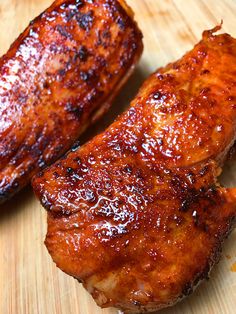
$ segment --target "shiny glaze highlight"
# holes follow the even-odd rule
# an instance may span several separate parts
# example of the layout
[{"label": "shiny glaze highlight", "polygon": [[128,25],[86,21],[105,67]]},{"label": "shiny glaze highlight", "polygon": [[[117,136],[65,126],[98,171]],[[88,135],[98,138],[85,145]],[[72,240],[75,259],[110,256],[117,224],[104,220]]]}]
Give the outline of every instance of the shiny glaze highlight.
[{"label": "shiny glaze highlight", "polygon": [[204,32],[202,40],[189,52],[179,60],[160,69],[147,79],[128,110],[104,132],[77,150],[70,153],[64,158],[33,179],[33,186],[44,207],[48,210],[48,230],[45,243],[54,261],[62,270],[80,280],[101,307],[115,306],[129,313],[142,313],[160,309],[174,303],[181,298],[191,293],[196,285],[207,276],[211,268],[218,260],[222,242],[235,224],[236,210],[236,190],[219,187],[217,180],[221,166],[235,140],[236,114],[236,40],[227,34],[213,35],[214,30]]},{"label": "shiny glaze highlight", "polygon": [[71,0],[57,0],[48,9],[32,22],[24,32],[14,43],[5,56],[0,59],[0,202],[4,201],[14,194],[30,181],[31,177],[41,169],[50,164],[68,150],[85,128],[106,111],[119,90],[129,77],[142,52],[142,35],[133,19],[131,9],[116,0],[83,0],[79,1]]}]

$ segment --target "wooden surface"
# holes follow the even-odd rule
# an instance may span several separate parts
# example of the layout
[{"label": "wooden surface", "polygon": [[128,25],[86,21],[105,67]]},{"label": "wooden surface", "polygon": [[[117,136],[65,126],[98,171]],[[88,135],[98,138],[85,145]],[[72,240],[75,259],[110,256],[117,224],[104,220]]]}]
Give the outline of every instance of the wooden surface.
[{"label": "wooden surface", "polygon": [[[0,314],[114,314],[118,311],[110,309],[102,310],[97,307],[91,298],[76,281],[63,273],[54,265],[43,244],[46,228],[46,215],[28,187],[15,198],[0,208]],[[226,0],[128,0],[129,4],[133,7],[140,26],[144,34],[145,51],[140,65],[108,115],[92,131],[97,132],[111,122],[117,114],[125,108],[146,76],[157,68],[179,57],[199,40],[204,29],[211,28],[224,19],[223,30],[236,37],[236,1]],[[206,314],[225,314],[236,313],[236,274],[233,265],[236,261],[236,232],[233,232],[225,244],[221,261],[214,269],[210,280],[200,286],[192,296],[172,308],[159,312],[163,314],[183,313]],[[26,26],[30,20],[38,14],[50,4],[51,0],[0,0],[0,52],[4,53],[8,48],[10,44]],[[225,168],[222,180],[226,185],[236,186],[236,160]],[[91,131],[86,133],[82,141],[92,136]]]}]

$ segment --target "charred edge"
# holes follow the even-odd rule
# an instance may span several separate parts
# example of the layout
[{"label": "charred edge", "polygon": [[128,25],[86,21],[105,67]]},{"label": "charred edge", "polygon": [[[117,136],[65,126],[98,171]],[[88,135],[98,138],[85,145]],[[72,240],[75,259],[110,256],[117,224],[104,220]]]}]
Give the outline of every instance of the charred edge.
[{"label": "charred edge", "polygon": [[125,7],[120,4],[119,1],[110,1],[108,0],[108,4],[106,7],[106,8],[109,12],[113,20],[118,26],[120,30],[122,32],[132,25],[135,25],[135,29],[137,27],[132,17],[129,13],[125,8]]},{"label": "charred edge", "polygon": [[210,262],[207,262],[203,270],[199,273],[197,275],[193,282],[189,282],[184,285],[182,292],[182,297],[188,296],[194,292],[194,289],[200,282],[209,278],[209,275],[211,268]]},{"label": "charred edge", "polygon": [[7,185],[7,186],[0,190],[0,204],[2,204],[6,201],[8,200],[18,192],[22,188],[17,180],[13,180],[15,181]]},{"label": "charred edge", "polygon": [[[41,205],[44,207],[47,212],[51,212],[52,207],[52,203],[47,200],[42,196],[43,197],[39,197]],[[36,193],[37,195],[37,190]]]},{"label": "charred edge", "polygon": [[192,204],[196,204],[199,203],[200,199],[202,200],[206,200],[207,202],[211,202],[212,205],[215,205],[217,200],[213,199],[217,197],[217,188],[216,186],[212,186],[208,188],[210,189],[205,189],[204,187],[198,190],[194,189],[187,189],[184,194],[183,192],[181,207],[180,205],[179,210],[183,212],[187,212]]},{"label": "charred edge", "polygon": [[9,199],[11,195],[10,191],[3,190],[5,191],[1,190],[0,191],[0,204],[2,204]]},{"label": "charred edge", "polygon": [[233,229],[234,226],[236,222],[236,216],[232,216],[229,220],[228,222],[228,226],[224,231],[224,232],[217,237],[217,240],[215,245],[207,261],[205,266],[202,271],[198,273],[193,282],[190,282],[185,285],[182,291],[183,296],[187,296],[193,292],[195,287],[202,281],[204,280],[208,280],[209,279],[209,275],[213,266],[219,262],[222,251],[222,245],[224,240],[230,233]]}]

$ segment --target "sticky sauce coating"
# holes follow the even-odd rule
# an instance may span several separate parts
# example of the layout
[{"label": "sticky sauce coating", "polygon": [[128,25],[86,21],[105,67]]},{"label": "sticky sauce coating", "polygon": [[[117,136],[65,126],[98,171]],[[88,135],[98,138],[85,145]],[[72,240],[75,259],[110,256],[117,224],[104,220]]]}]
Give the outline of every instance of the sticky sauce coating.
[{"label": "sticky sauce coating", "polygon": [[32,22],[22,35],[15,41],[5,56],[0,59],[0,202],[5,201],[30,181],[31,177],[38,171],[51,163],[68,150],[85,128],[105,112],[109,107],[113,99],[130,75],[142,52],[142,35],[132,17],[130,9],[126,11],[122,5],[116,0],[83,0],[79,1],[71,0],[63,1],[59,0]]},{"label": "sticky sauce coating", "polygon": [[236,112],[236,40],[226,34],[214,35],[215,30],[204,32],[202,40],[188,53],[181,59],[158,70],[144,84],[128,110],[103,133],[94,138],[80,149],[69,153],[65,159],[61,160],[34,179],[33,186],[44,207],[48,210],[48,231],[45,243],[53,259],[62,270],[80,280],[99,305],[104,307],[113,306],[120,308],[127,313],[135,313],[160,309],[174,303],[181,298],[191,293],[198,282],[207,277],[211,268],[218,260],[222,242],[235,224],[236,210],[236,190],[221,188],[217,182],[221,166],[235,140]]}]

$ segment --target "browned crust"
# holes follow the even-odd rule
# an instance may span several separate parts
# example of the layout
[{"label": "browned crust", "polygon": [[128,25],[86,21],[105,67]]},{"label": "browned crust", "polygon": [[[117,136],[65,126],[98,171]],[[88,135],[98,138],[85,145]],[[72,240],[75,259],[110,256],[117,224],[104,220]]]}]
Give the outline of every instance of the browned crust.
[{"label": "browned crust", "polygon": [[73,0],[56,1],[44,12],[31,22],[29,26],[12,45],[7,53],[0,59],[0,85],[4,87],[0,91],[0,195],[0,203],[11,197],[30,181],[31,177],[40,170],[54,161],[69,149],[83,131],[106,111],[121,88],[125,83],[139,60],[143,48],[142,41],[142,35],[129,8],[115,0],[77,1]]},{"label": "browned crust", "polygon": [[42,204],[48,211],[48,229],[45,243],[55,263],[65,272],[80,280],[100,307],[114,306],[128,313],[145,313],[166,307],[189,295],[200,281],[207,277],[214,264],[218,262],[223,242],[236,223],[236,189],[223,189],[217,182],[219,170],[228,152],[235,141],[236,119],[236,80],[235,76],[236,54],[236,40],[227,34],[215,35],[214,30],[203,32],[203,39],[189,52],[179,60],[160,69],[146,80],[128,110],[122,115],[105,131],[33,179],[33,187]]}]

